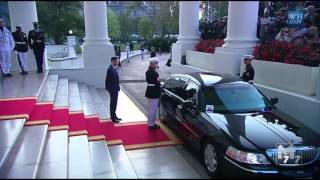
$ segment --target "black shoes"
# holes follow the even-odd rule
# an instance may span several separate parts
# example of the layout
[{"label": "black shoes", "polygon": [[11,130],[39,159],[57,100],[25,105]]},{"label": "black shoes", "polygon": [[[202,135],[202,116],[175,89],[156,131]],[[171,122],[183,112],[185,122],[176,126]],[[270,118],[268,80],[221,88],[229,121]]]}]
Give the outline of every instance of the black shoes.
[{"label": "black shoes", "polygon": [[26,71],[22,71],[21,74],[23,75],[27,75],[29,73]]},{"label": "black shoes", "polygon": [[6,74],[3,74],[3,77],[10,77],[14,76],[10,73]]},{"label": "black shoes", "polygon": [[112,119],[112,122],[115,123],[119,123],[122,119],[117,117],[114,119]]},{"label": "black shoes", "polygon": [[148,126],[150,130],[151,129],[159,129],[161,127],[157,124],[153,125],[155,126]]},{"label": "black shoes", "polygon": [[39,71],[36,72],[38,73],[43,73],[43,70],[39,70]]}]

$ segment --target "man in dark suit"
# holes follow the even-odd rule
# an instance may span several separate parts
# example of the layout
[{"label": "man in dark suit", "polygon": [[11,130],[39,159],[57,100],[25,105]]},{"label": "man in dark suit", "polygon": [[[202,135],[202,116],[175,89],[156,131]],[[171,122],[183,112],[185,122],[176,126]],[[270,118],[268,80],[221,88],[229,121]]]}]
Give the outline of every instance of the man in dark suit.
[{"label": "man in dark suit", "polygon": [[109,93],[110,95],[110,115],[113,123],[118,123],[121,119],[117,117],[116,112],[117,103],[118,99],[118,93],[120,90],[119,81],[119,77],[117,69],[117,67],[119,63],[119,57],[112,57],[111,59],[111,63],[107,71],[107,73],[105,81],[105,87]]},{"label": "man in dark suit", "polygon": [[43,61],[45,45],[45,41],[44,32],[41,30],[39,28],[38,22],[33,22],[33,25],[34,29],[30,31],[29,30],[28,38],[28,42],[30,49],[33,49],[33,52],[35,56],[37,67],[37,73],[43,73]]}]

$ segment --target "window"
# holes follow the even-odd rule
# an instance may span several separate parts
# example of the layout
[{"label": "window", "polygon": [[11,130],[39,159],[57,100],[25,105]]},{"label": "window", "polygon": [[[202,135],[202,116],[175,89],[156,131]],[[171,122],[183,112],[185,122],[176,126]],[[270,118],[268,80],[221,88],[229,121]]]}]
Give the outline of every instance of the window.
[{"label": "window", "polygon": [[185,87],[185,92],[184,97],[181,97],[185,100],[190,99],[196,101],[197,97],[198,87],[199,89],[198,84],[197,86],[194,82],[190,80],[187,84],[186,89]]},{"label": "window", "polygon": [[166,83],[164,87],[168,90],[180,97],[183,97],[184,93],[184,88],[186,84],[186,80],[180,77],[176,77],[169,79]]},{"label": "window", "polygon": [[243,83],[229,83],[231,84],[226,84],[213,87],[205,87],[203,93],[204,110],[208,106],[213,106],[213,110],[216,112],[225,113],[239,113],[258,112],[272,109],[273,107],[269,101],[257,90],[254,86]]}]

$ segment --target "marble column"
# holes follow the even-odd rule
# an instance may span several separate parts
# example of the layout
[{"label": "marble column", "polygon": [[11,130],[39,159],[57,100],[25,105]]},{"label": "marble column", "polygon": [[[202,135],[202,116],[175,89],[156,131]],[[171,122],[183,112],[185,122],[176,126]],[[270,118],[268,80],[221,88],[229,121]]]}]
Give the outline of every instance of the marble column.
[{"label": "marble column", "polygon": [[[11,25],[11,30],[13,33],[16,29],[16,25],[22,25],[22,31],[26,33],[28,36],[28,32],[33,29],[33,22],[37,22],[38,20],[37,14],[36,3],[35,1],[8,1],[9,12]],[[28,54],[28,71],[32,71],[36,70],[36,64],[33,52],[30,48]],[[15,53],[13,53],[11,58],[12,62],[12,71],[21,71],[20,67],[19,66],[17,57]],[[47,69],[46,66],[46,58],[44,62],[45,69]],[[41,29],[41,24],[39,24],[39,25]]]},{"label": "marble column", "polygon": [[244,54],[252,54],[252,51],[256,44],[258,40],[256,36],[257,28],[259,1],[229,1],[228,11],[227,32],[227,37],[224,39],[225,43],[221,48],[217,48],[215,52],[238,52]]},{"label": "marble column", "polygon": [[101,67],[101,65],[106,66],[110,63],[110,58],[115,55],[112,44],[110,43],[108,35],[107,14],[107,7],[105,1],[84,1],[84,5],[85,27],[85,41],[83,44],[83,54],[85,67]]},{"label": "marble column", "polygon": [[195,46],[198,42],[200,38],[199,25],[199,1],[180,1],[179,4],[179,34],[178,41],[172,45],[172,55],[173,61],[177,62],[181,62],[181,57],[186,54],[186,50],[193,50]]}]

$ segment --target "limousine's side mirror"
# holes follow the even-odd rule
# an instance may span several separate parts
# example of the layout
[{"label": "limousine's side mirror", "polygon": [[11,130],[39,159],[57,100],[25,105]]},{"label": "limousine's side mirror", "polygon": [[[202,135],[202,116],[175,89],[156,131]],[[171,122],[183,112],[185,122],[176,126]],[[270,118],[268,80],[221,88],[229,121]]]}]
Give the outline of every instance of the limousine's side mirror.
[{"label": "limousine's side mirror", "polygon": [[270,99],[272,104],[274,105],[278,103],[279,102],[278,98],[273,97],[273,98]]}]

